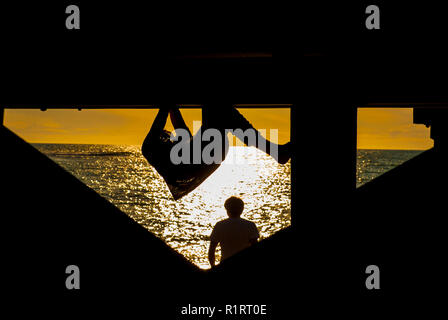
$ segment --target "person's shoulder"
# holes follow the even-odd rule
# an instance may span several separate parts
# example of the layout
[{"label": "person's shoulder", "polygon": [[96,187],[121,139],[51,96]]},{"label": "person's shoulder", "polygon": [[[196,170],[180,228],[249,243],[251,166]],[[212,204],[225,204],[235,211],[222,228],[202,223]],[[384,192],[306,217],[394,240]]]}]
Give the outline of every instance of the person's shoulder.
[{"label": "person's shoulder", "polygon": [[240,218],[241,223],[243,223],[247,225],[255,226],[257,225],[253,222],[249,220],[242,218]]},{"label": "person's shoulder", "polygon": [[259,236],[259,231],[257,225],[253,222],[249,220],[245,220],[245,227],[251,235],[251,237],[256,238],[260,237]]},{"label": "person's shoulder", "polygon": [[222,226],[226,224],[227,224],[229,219],[224,219],[219,221],[215,224],[215,228],[218,227]]}]

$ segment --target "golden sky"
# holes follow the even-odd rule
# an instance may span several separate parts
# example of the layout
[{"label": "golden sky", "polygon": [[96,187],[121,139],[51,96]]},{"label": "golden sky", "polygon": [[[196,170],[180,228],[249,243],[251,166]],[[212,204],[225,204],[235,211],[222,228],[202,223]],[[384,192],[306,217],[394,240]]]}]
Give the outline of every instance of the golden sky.
[{"label": "golden sky", "polygon": [[[23,109],[19,110],[5,109],[5,125],[27,141],[34,143],[75,143],[98,144],[121,144],[140,145],[147,133],[158,110],[124,109],[96,110],[60,110],[50,109],[46,111]],[[423,125],[413,125],[412,108],[358,108],[358,149],[407,149],[424,150],[433,147],[433,141],[429,138],[430,130]],[[290,138],[290,112],[289,108],[275,109],[238,109],[257,129],[279,129],[279,143],[286,143]],[[201,121],[201,109],[180,109],[188,126],[193,130],[193,121]],[[167,129],[172,129],[171,122],[167,120]]]},{"label": "golden sky", "polygon": [[433,141],[430,137],[430,129],[420,124],[417,125],[413,124],[413,112],[412,108],[358,108],[358,118],[357,139],[358,149],[390,149],[425,150],[433,147]]},{"label": "golden sky", "polygon": [[[4,122],[7,127],[27,141],[33,143],[71,143],[94,144],[117,144],[140,145],[148,132],[157,113],[157,110],[126,109],[90,110],[85,109],[81,111],[73,110],[49,109],[45,112],[32,109],[6,109]],[[278,137],[279,143],[287,143],[290,138],[290,108],[272,109],[238,109],[252,124],[257,129],[278,129]],[[201,121],[201,109],[180,109],[187,125],[193,130],[193,121]],[[168,118],[167,125],[168,130],[173,129]]]}]

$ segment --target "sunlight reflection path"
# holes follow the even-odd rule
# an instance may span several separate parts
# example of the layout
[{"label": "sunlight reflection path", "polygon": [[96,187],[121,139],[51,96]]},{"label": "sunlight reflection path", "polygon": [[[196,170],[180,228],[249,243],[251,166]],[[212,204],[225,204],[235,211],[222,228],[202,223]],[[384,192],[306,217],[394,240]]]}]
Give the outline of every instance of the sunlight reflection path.
[{"label": "sunlight reflection path", "polygon": [[172,198],[164,181],[142,156],[138,146],[42,144],[37,144],[36,147],[145,227],[201,268],[208,268],[207,255],[209,236],[215,223],[227,217],[223,205],[227,198],[234,195],[242,198],[245,203],[243,217],[256,223],[263,239],[290,225],[291,194],[290,177],[290,161],[285,165],[280,165],[260,151],[251,147],[231,147],[225,161],[206,181],[193,192],[176,202]]}]

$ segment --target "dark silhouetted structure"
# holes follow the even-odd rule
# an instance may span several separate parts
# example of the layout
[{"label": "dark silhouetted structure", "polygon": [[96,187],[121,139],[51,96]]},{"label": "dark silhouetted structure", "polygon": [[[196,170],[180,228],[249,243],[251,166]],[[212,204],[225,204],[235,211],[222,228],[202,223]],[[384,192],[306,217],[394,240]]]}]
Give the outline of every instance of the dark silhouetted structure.
[{"label": "dark silhouetted structure", "polygon": [[211,267],[215,267],[215,251],[218,244],[220,244],[221,250],[221,261],[222,261],[250,246],[256,243],[259,237],[259,233],[256,224],[240,217],[244,208],[244,203],[240,198],[232,196],[226,200],[224,206],[227,212],[229,218],[218,222],[214,227],[210,237],[210,243],[208,256]]},{"label": "dark silhouetted structure", "polygon": [[[217,169],[226,157],[229,149],[228,130],[232,130],[232,133],[248,146],[254,146],[271,156],[279,163],[284,164],[290,159],[292,150],[290,142],[280,145],[266,140],[232,104],[217,104],[213,106],[209,105],[202,108],[202,125],[198,132],[193,136],[183,119],[178,107],[161,107],[142,145],[142,154],[165,180],[174,199],[178,200],[195,189]],[[207,143],[201,142],[209,129],[217,131],[221,139],[218,143],[219,154],[213,155],[213,159],[205,161],[203,157],[203,150]],[[173,160],[172,149],[178,144],[182,146],[183,152],[187,152],[188,156],[179,163]],[[178,131],[176,142],[171,140],[171,133],[164,129],[169,113],[174,129]],[[180,129],[184,131],[185,135],[180,135]],[[179,150],[173,154],[178,155]],[[211,142],[216,143],[215,138]],[[200,148],[194,148],[196,144]]]}]

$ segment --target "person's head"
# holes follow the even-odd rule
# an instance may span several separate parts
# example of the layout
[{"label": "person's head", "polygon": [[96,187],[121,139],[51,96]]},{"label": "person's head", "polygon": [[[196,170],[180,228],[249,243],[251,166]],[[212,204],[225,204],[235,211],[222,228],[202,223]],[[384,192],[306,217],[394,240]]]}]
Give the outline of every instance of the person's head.
[{"label": "person's head", "polygon": [[243,211],[244,207],[244,203],[240,198],[233,196],[232,196],[225,201],[224,206],[226,210],[229,217],[232,218],[236,218],[240,217]]}]

